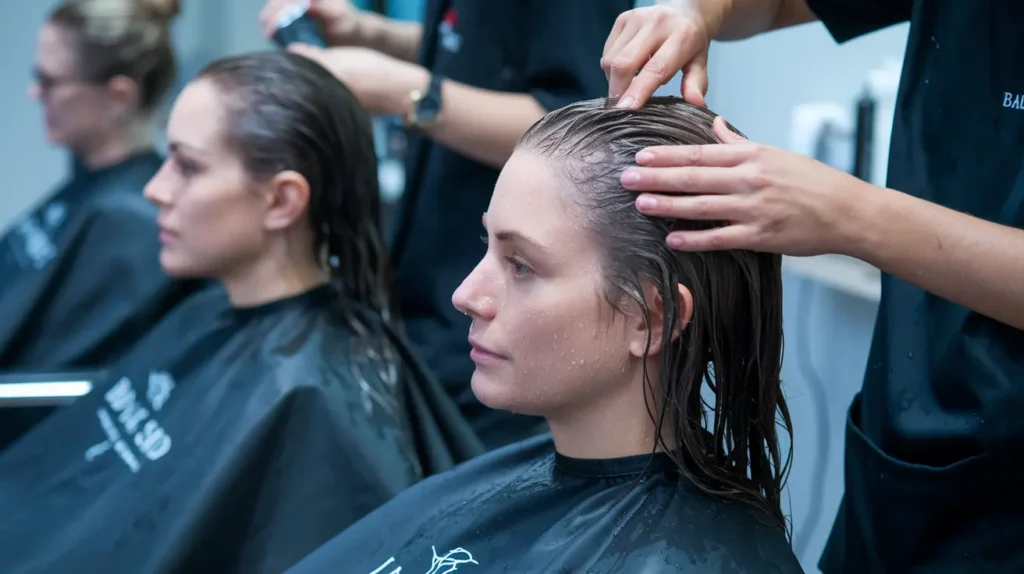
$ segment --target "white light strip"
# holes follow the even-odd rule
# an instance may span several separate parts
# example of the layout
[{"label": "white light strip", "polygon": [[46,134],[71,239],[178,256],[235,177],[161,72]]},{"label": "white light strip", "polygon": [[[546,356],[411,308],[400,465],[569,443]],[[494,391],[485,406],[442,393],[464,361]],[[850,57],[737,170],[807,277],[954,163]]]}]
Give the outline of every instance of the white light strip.
[{"label": "white light strip", "polygon": [[0,384],[0,399],[37,398],[62,397],[79,397],[88,394],[93,387],[90,381],[53,381],[51,382],[11,383]]}]

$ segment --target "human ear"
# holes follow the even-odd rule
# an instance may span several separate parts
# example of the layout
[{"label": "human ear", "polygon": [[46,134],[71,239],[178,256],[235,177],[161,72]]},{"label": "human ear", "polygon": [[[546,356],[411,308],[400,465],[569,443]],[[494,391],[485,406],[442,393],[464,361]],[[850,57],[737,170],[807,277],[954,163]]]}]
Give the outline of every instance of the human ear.
[{"label": "human ear", "polygon": [[[647,305],[649,318],[645,318],[640,304],[633,302],[634,310],[630,315],[630,335],[629,348],[632,355],[638,358],[650,357],[659,354],[662,350],[665,325],[665,309],[664,300],[654,287],[648,284],[644,289],[645,301],[651,302]],[[692,318],[693,306],[692,294],[683,284],[677,284],[677,292],[673,294],[678,297],[678,324],[672,327],[671,340],[675,341]],[[648,348],[648,332],[650,339]]]},{"label": "human ear", "polygon": [[304,216],[308,209],[310,197],[310,190],[308,182],[305,177],[297,172],[289,170],[277,174],[267,183],[267,200],[264,226],[269,230],[275,231],[285,229],[293,225]]}]

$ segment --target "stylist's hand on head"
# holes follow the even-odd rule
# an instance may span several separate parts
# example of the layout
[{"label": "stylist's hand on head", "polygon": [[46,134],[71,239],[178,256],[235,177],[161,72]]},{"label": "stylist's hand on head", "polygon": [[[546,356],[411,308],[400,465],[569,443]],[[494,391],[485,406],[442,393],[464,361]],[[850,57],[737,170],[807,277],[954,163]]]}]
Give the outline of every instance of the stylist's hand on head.
[{"label": "stylist's hand on head", "polygon": [[[347,0],[309,0],[308,13],[320,26],[327,43],[333,46],[364,45],[367,41],[366,34],[365,15]],[[268,38],[273,36],[276,31],[276,24],[279,13],[289,5],[298,3],[302,0],[268,0],[260,12],[259,19],[264,28],[264,33]]]},{"label": "stylist's hand on head", "polygon": [[410,95],[414,90],[421,89],[429,83],[430,73],[422,67],[368,48],[354,47],[321,48],[304,44],[291,44],[288,50],[313,60],[328,70],[351,90],[368,111],[376,115],[407,115],[412,101]]},{"label": "stylist's hand on head", "polygon": [[672,232],[666,240],[671,248],[684,251],[700,251],[742,249],[802,256],[829,253],[848,254],[857,230],[850,227],[863,217],[857,211],[878,188],[806,156],[751,142],[731,131],[722,117],[717,117],[714,124],[714,132],[724,144],[697,146],[663,146],[647,148],[637,154],[636,161],[641,166],[627,169],[620,179],[626,188],[642,193],[637,198],[637,208],[646,215],[670,218],[729,222],[726,226],[708,230]]},{"label": "stylist's hand on head", "polygon": [[681,69],[684,74],[681,89],[682,97],[690,103],[703,106],[708,86],[707,65],[710,42],[717,32],[721,19],[721,15],[705,13],[700,0],[676,0],[669,7],[664,5],[632,9],[620,15],[606,41],[601,63],[609,81],[609,97],[619,97],[619,106],[636,108],[644,104],[659,87],[667,83]]}]

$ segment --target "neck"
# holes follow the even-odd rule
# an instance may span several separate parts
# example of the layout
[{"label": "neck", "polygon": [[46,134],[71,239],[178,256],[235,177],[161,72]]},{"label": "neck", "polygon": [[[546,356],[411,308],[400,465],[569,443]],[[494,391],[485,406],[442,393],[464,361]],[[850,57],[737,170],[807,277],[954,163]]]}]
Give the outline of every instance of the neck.
[{"label": "neck", "polygon": [[304,256],[279,250],[271,249],[266,256],[252,265],[229,276],[221,278],[233,307],[250,307],[286,298],[303,293],[328,282],[329,278],[316,262],[311,254]]},{"label": "neck", "polygon": [[[615,394],[595,398],[592,402],[577,406],[570,411],[547,417],[556,449],[560,454],[574,458],[591,459],[616,458],[651,453],[655,448],[656,426],[650,413],[657,415],[658,409],[655,396],[648,392],[649,398],[645,401],[642,370],[638,364],[626,385],[616,385],[619,391]],[[652,381],[658,382],[658,368],[652,359],[647,366]]]},{"label": "neck", "polygon": [[137,154],[151,149],[155,146],[153,136],[145,121],[139,120],[133,122],[123,130],[98,142],[94,142],[86,149],[74,150],[75,155],[81,163],[90,169],[99,169],[120,163]]}]

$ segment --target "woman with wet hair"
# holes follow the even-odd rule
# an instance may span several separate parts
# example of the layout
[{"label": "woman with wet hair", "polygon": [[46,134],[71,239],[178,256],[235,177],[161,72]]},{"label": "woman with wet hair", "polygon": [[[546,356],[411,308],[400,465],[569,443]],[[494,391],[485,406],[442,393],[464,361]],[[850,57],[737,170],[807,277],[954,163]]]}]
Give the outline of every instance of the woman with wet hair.
[{"label": "woman with wet hair", "polygon": [[[73,162],[70,178],[0,236],[0,372],[101,368],[124,353],[155,323],[196,288],[192,282],[173,281],[159,268],[155,211],[142,196],[142,188],[161,166],[162,158],[156,153],[152,119],[175,78],[175,61],[170,36],[170,23],[180,8],[175,0],[64,0],[51,13],[39,31],[31,93],[42,106],[48,141],[69,151]],[[0,413],[0,450],[49,413],[50,409],[6,409]]]},{"label": "woman with wet hair", "polygon": [[510,446],[417,485],[340,535],[292,570],[296,572],[450,572],[468,563],[485,572],[801,572],[790,547],[780,498],[790,462],[779,443],[779,428],[791,433],[789,415],[779,379],[783,345],[781,261],[777,255],[742,251],[681,254],[668,248],[663,239],[670,229],[696,229],[713,223],[649,218],[634,209],[635,195],[622,187],[618,177],[640,149],[653,145],[714,143],[713,113],[669,97],[635,110],[609,108],[603,100],[579,103],[550,113],[528,131],[502,172],[484,220],[488,253],[452,297],[455,305],[474,320],[469,335],[476,369],[471,386],[482,402],[490,407],[546,417],[552,435]]},{"label": "woman with wet hair", "polygon": [[[169,157],[144,194],[159,207],[160,263],[171,276],[215,279],[222,287],[193,297],[153,330],[96,390],[39,426],[0,458],[0,572],[281,572],[325,541],[423,476],[444,470],[482,450],[438,384],[426,376],[393,328],[389,271],[377,227],[379,202],[370,118],[346,87],[314,62],[286,52],[233,57],[210,64],[179,96],[168,123]],[[167,334],[189,333],[177,341]]]}]

